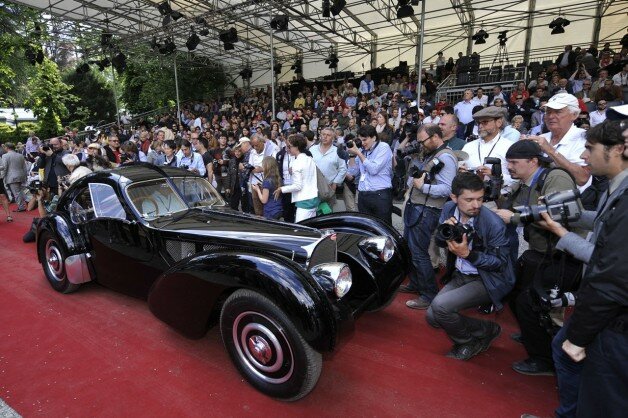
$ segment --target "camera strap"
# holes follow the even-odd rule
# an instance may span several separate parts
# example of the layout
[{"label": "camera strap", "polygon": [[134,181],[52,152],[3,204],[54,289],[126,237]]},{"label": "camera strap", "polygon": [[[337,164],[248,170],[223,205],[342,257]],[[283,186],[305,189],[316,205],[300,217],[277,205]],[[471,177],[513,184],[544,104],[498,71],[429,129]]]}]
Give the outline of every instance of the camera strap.
[{"label": "camera strap", "polygon": [[[481,144],[479,141],[484,141],[481,139],[482,138],[478,139],[478,156],[479,158],[480,164],[483,164],[484,160],[481,155],[481,150],[480,148]],[[490,156],[501,138],[501,133],[500,133],[497,139],[497,140],[490,150],[486,157],[486,158],[490,157]]]}]

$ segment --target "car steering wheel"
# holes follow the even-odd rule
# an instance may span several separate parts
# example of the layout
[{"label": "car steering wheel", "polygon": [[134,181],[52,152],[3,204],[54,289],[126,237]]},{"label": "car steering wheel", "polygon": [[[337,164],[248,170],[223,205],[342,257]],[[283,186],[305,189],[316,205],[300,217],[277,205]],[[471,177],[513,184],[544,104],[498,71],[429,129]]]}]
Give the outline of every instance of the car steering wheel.
[{"label": "car steering wheel", "polygon": [[[147,196],[143,196],[141,197],[137,197],[132,200],[134,204],[139,210],[142,216],[146,215],[147,216],[158,216],[159,212],[159,206],[157,202],[153,197]],[[148,212],[144,210],[144,204],[147,202],[152,205],[154,209]]]}]

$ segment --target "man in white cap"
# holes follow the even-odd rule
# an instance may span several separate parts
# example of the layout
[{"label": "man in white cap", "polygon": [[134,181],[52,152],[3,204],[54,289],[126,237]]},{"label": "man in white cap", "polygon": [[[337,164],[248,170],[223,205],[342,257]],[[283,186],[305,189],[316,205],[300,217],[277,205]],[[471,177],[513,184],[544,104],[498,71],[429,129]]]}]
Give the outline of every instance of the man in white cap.
[{"label": "man in white cap", "polygon": [[576,97],[567,93],[560,93],[551,97],[546,105],[545,116],[545,124],[550,132],[537,136],[522,136],[522,139],[531,140],[539,144],[543,152],[551,158],[556,166],[568,171],[575,180],[581,192],[591,185],[591,175],[584,160],[580,157],[585,149],[585,131],[575,126],[573,122],[577,119],[580,113],[580,108]]}]

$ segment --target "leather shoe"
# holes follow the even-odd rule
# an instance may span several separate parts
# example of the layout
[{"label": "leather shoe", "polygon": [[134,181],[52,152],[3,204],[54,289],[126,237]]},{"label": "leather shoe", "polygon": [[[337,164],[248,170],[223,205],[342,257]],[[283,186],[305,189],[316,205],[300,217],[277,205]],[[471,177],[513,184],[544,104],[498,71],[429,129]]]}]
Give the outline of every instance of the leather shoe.
[{"label": "leather shoe", "polygon": [[406,306],[412,309],[424,310],[428,308],[430,306],[431,302],[427,300],[422,297],[420,297],[416,299],[409,300],[406,302]]},{"label": "leather shoe", "polygon": [[512,363],[512,369],[521,374],[528,375],[540,375],[551,376],[555,375],[553,367],[545,362],[530,358],[526,359],[518,362]]},{"label": "leather shoe", "polygon": [[404,293],[418,293],[418,290],[413,287],[410,285],[401,285],[399,288],[399,292]]},{"label": "leather shoe", "polygon": [[492,327],[489,333],[484,337],[480,339],[480,341],[482,345],[482,352],[486,351],[490,346],[493,341],[500,335],[501,331],[501,326],[495,322],[491,323]]},{"label": "leather shoe", "polygon": [[465,361],[470,359],[482,351],[482,341],[475,339],[470,342],[465,344],[456,344],[449,353],[446,354],[446,357],[452,358]]}]

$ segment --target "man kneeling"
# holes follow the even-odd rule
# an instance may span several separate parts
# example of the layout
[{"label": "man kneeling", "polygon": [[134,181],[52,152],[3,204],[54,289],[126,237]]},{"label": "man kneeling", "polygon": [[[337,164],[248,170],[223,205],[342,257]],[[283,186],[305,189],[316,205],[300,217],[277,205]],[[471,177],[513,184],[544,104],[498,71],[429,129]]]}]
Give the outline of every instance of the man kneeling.
[{"label": "man kneeling", "polygon": [[427,311],[427,321],[432,327],[444,329],[450,339],[454,342],[454,346],[447,356],[461,360],[467,360],[481,352],[487,350],[493,340],[497,338],[502,328],[496,323],[490,321],[467,317],[460,314],[460,310],[491,303],[498,309],[502,308],[501,299],[511,291],[515,281],[515,275],[509,254],[505,223],[494,213],[483,205],[484,185],[481,179],[473,173],[464,172],[457,175],[452,182],[451,202],[446,203],[442,210],[435,240],[438,246],[448,248],[447,271],[443,279],[446,284],[433,300]]}]

